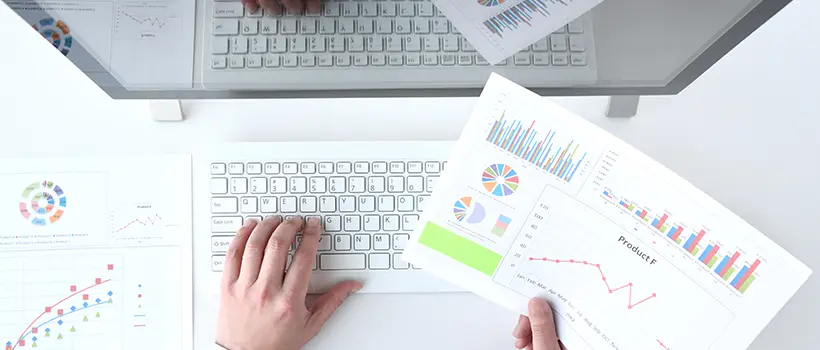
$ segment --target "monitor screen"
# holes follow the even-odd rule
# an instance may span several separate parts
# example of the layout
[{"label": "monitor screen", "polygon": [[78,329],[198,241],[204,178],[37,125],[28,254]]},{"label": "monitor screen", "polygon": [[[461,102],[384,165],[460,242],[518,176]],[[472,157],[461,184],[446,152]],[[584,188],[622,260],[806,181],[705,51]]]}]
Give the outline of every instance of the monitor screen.
[{"label": "monitor screen", "polygon": [[[114,98],[193,98],[311,96],[453,96],[477,94],[492,71],[543,94],[562,95],[673,94],[684,88],[723,55],[790,1],[750,0],[607,0],[499,64],[490,65],[429,0],[323,0],[320,13],[297,13],[246,9],[239,0],[3,0],[27,25],[18,30],[34,30]],[[515,10],[516,6],[552,6],[569,0],[511,0],[503,1],[469,0],[471,6],[496,7],[502,13]]]}]

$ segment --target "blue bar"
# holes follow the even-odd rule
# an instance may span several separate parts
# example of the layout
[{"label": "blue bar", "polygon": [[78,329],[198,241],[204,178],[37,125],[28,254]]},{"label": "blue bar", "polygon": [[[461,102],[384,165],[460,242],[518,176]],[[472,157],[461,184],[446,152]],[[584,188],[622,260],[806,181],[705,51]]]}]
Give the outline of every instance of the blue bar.
[{"label": "blue bar", "polygon": [[578,169],[580,165],[583,161],[585,157],[586,153],[584,153],[584,155],[582,157],[578,162],[575,167],[575,168],[572,173],[567,180],[568,182],[571,181],[574,176],[575,173]]},{"label": "blue bar", "polygon": [[568,164],[560,176],[562,178],[566,177],[567,173],[569,173],[570,169],[573,167],[572,158],[570,158],[568,162]]},{"label": "blue bar", "polygon": [[672,238],[677,229],[676,227],[672,227],[669,232],[668,231],[667,237]]},{"label": "blue bar", "polygon": [[505,126],[505,129],[501,135],[499,135],[499,139],[497,141],[496,145],[502,148],[505,141],[509,134],[512,127],[512,123],[511,125]]},{"label": "blue bar", "polygon": [[685,243],[683,247],[684,249],[689,250],[690,248],[690,246],[696,237],[696,235],[692,233]]},{"label": "blue bar", "polygon": [[505,146],[505,150],[509,151],[511,150],[513,145],[516,141],[516,137],[520,135],[517,134],[519,133],[521,128],[521,124],[517,122],[515,128],[513,129],[508,137],[508,140]]},{"label": "blue bar", "polygon": [[519,124],[516,128],[516,130],[512,133],[512,137],[508,145],[507,150],[512,153],[517,143],[519,143],[522,136],[521,131],[522,133],[522,126],[519,122]]},{"label": "blue bar", "polygon": [[748,266],[744,266],[737,274],[733,279],[730,284],[736,288],[737,288],[741,287],[736,284],[742,279],[742,278],[745,273],[748,269]]},{"label": "blue bar", "polygon": [[656,217],[654,220],[653,218],[652,225],[652,226],[656,226],[658,223],[659,221]]},{"label": "blue bar", "polygon": [[514,134],[516,128],[519,122],[515,120],[509,127],[502,140],[502,144],[500,146],[505,150],[507,146],[510,141],[510,140]]},{"label": "blue bar", "polygon": [[721,261],[720,263],[714,271],[715,272],[719,274],[720,272],[728,262],[730,259],[730,258],[727,254]]},{"label": "blue bar", "polygon": [[699,258],[700,261],[704,263],[709,263],[706,261],[704,261],[705,259],[711,251],[713,247],[713,245],[709,244]]},{"label": "blue bar", "polygon": [[532,150],[531,148],[536,132],[532,131],[528,138],[528,139],[521,151],[525,153],[522,154],[522,158],[528,159],[528,157]]},{"label": "blue bar", "polygon": [[508,121],[504,120],[506,121],[501,122],[498,129],[496,130],[495,131],[491,142],[497,145],[498,140],[500,136],[505,130],[506,122]]},{"label": "blue bar", "polygon": [[641,214],[641,210],[639,209],[637,210],[636,210],[635,214],[638,216],[642,215]]},{"label": "blue bar", "polygon": [[561,152],[562,148],[558,147],[560,148],[554,153],[555,155],[551,161],[547,165],[545,169],[548,171],[550,171],[547,169],[550,169],[553,163],[557,162],[558,160],[556,159]]}]

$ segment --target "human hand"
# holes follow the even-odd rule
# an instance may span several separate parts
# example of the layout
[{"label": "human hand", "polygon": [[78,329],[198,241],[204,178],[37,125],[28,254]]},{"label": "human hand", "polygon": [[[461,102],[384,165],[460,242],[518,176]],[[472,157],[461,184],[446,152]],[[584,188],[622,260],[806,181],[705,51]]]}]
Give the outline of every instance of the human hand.
[{"label": "human hand", "polygon": [[238,231],[227,252],[221,287],[221,294],[216,343],[224,348],[232,350],[298,350],[317,335],[321,328],[338,307],[352,294],[362,287],[359,282],[349,281],[339,283],[317,299],[310,307],[306,307],[305,300],[320,237],[320,220],[312,218],[302,231],[302,239],[286,273],[285,269],[290,246],[304,222],[299,216],[283,221],[278,217],[269,217],[259,223],[250,220]]},{"label": "human hand", "polygon": [[283,11],[282,7],[292,13],[301,13],[304,11],[317,14],[321,13],[321,9],[320,0],[241,0],[243,5],[252,13],[262,8],[269,13],[276,14],[281,14]]},{"label": "human hand", "polygon": [[515,348],[519,349],[538,350],[560,350],[564,349],[559,343],[557,336],[552,310],[548,303],[542,299],[534,298],[529,301],[528,307],[529,317],[521,315],[517,324],[513,332],[515,339]]}]

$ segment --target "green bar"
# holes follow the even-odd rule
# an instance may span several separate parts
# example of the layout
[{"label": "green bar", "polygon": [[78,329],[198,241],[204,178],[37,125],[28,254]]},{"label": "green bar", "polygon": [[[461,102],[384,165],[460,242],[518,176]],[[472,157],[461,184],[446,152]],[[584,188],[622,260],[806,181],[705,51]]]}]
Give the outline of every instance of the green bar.
[{"label": "green bar", "polygon": [[422,244],[454,259],[487,275],[491,276],[500,263],[502,256],[468,239],[454,233],[432,222],[428,222],[421,234],[419,241]]},{"label": "green bar", "polygon": [[660,231],[665,233],[667,229],[667,225],[665,224],[661,226]]},{"label": "green bar", "polygon": [[628,208],[631,212],[634,208],[634,205],[632,204],[631,203],[628,207]]},{"label": "green bar", "polygon": [[717,260],[717,255],[714,255],[710,261],[709,262],[707,266],[711,269],[716,262]]},{"label": "green bar", "polygon": [[681,242],[681,238],[680,237],[675,240],[676,242],[676,243],[680,244]]},{"label": "green bar", "polygon": [[728,281],[731,276],[732,276],[735,270],[734,266],[731,266],[723,278],[724,280]]},{"label": "green bar", "polygon": [[695,255],[699,252],[700,248],[696,246],[692,252],[691,254],[694,256]]},{"label": "green bar", "polygon": [[642,219],[646,222],[649,222],[649,217],[647,217],[649,216],[645,217]]},{"label": "green bar", "polygon": [[755,279],[755,277],[754,275],[750,275],[746,281],[744,283],[739,290],[741,293],[745,293],[746,290]]}]

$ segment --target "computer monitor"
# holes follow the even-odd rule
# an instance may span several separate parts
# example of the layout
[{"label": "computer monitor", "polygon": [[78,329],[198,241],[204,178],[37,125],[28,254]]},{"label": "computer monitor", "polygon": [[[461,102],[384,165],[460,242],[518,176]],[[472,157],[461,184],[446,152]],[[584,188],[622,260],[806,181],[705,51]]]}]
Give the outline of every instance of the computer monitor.
[{"label": "computer monitor", "polygon": [[[605,0],[585,14],[498,66],[489,66],[427,0],[324,0],[322,15],[255,13],[242,10],[239,0],[2,0],[21,17],[20,30],[36,30],[114,99],[180,99],[227,98],[476,96],[493,70],[543,95],[638,95],[677,94],[741,41],[790,2],[790,0]],[[523,2],[551,2],[555,0],[476,1],[480,5],[508,6]]]}]

